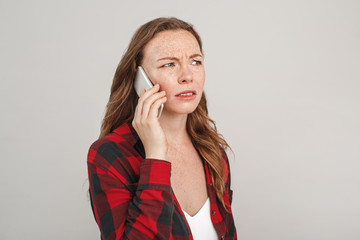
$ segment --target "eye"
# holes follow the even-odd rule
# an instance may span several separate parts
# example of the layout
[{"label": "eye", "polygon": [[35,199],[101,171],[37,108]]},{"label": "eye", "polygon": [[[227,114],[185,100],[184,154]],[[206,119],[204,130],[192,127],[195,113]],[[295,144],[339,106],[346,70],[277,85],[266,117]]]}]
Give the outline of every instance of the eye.
[{"label": "eye", "polygon": [[164,64],[163,67],[173,67],[174,65],[174,63],[172,62],[170,63]]},{"label": "eye", "polygon": [[192,65],[202,65],[202,61],[197,60],[193,60]]}]

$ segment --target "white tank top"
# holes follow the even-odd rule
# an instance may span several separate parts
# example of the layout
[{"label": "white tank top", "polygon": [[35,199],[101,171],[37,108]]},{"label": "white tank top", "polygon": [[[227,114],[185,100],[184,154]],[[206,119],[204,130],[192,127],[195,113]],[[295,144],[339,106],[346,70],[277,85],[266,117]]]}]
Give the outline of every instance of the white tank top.
[{"label": "white tank top", "polygon": [[193,237],[194,240],[216,240],[218,239],[218,235],[215,229],[211,220],[210,211],[210,202],[209,197],[207,200],[200,210],[193,217],[188,214],[183,210],[184,214],[189,225],[192,233]]}]

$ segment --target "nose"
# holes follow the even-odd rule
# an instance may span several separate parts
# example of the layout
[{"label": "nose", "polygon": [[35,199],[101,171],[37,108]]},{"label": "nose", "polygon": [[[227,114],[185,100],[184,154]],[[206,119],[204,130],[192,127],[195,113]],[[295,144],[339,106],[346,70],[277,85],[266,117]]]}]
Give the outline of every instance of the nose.
[{"label": "nose", "polygon": [[193,73],[189,66],[187,65],[183,65],[182,67],[181,65],[180,74],[178,80],[178,81],[180,84],[189,83],[193,81]]}]

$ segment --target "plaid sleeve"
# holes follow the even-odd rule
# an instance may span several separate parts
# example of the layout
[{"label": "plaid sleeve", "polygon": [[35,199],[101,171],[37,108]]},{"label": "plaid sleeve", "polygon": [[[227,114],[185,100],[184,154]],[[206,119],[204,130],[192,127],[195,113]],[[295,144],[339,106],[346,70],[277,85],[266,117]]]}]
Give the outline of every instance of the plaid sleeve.
[{"label": "plaid sleeve", "polygon": [[[88,166],[91,202],[96,221],[100,229],[102,239],[139,239],[143,240],[150,239],[169,239],[171,231],[172,221],[174,206],[170,184],[171,163],[165,161],[153,159],[143,159],[138,170],[139,178],[136,184],[128,180],[134,177],[132,165],[135,157],[131,156],[126,156],[117,148],[113,146],[108,148],[101,147],[97,148],[90,148],[88,158]],[[113,161],[120,161],[123,166],[121,170],[113,166]]]}]

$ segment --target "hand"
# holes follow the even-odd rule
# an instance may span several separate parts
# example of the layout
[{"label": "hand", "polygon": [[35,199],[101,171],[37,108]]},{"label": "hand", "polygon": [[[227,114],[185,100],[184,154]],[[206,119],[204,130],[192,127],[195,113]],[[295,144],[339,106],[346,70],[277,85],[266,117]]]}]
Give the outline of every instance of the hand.
[{"label": "hand", "polygon": [[167,101],[164,91],[159,92],[160,86],[157,84],[146,92],[143,88],[141,91],[141,94],[137,105],[132,123],[133,126],[140,138],[144,146],[146,158],[152,158],[157,159],[166,160],[167,148],[167,141],[163,130],[160,124],[158,117],[158,112],[161,105]]}]

